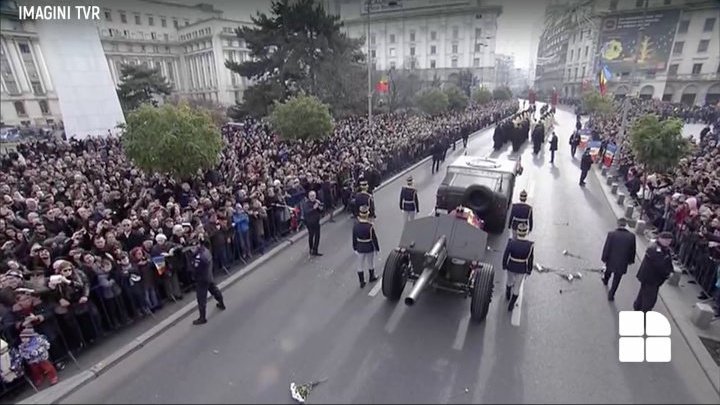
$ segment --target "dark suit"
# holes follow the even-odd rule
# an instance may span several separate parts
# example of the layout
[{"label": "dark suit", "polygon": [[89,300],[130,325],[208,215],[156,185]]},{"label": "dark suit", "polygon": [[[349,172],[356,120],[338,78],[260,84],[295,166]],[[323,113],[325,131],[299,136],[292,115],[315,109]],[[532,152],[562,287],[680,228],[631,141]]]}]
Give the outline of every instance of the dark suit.
[{"label": "dark suit", "polygon": [[673,265],[670,250],[654,243],[647,250],[637,275],[638,280],[641,282],[641,286],[633,306],[635,311],[641,311],[646,312],[652,310],[657,300],[657,297],[660,287],[673,272]]},{"label": "dark suit", "polygon": [[193,257],[192,265],[194,269],[194,277],[196,284],[196,296],[200,318],[202,320],[206,319],[206,314],[207,294],[208,290],[216,300],[219,305],[224,305],[222,294],[214,282],[212,265],[213,261],[210,251],[205,247],[200,247]]},{"label": "dark suit", "polygon": [[580,166],[581,170],[580,185],[584,185],[585,184],[585,180],[590,169],[591,169],[593,161],[592,156],[588,153],[584,153],[586,154],[583,154]]},{"label": "dark suit", "polygon": [[317,254],[319,245],[320,235],[320,221],[322,216],[321,211],[324,209],[322,204],[318,199],[313,202],[308,199],[303,204],[303,209],[304,221],[308,231],[308,236],[309,250],[311,254]]},{"label": "dark suit", "polygon": [[606,270],[603,279],[604,284],[607,285],[612,274],[614,274],[611,288],[608,294],[608,299],[613,299],[622,277],[627,271],[628,266],[634,262],[636,253],[636,246],[635,235],[624,228],[619,228],[608,233],[604,246],[601,259],[606,266]]},{"label": "dark suit", "polygon": [[553,134],[551,138],[550,143],[551,158],[550,163],[554,163],[555,152],[557,151],[558,147],[558,136]]}]

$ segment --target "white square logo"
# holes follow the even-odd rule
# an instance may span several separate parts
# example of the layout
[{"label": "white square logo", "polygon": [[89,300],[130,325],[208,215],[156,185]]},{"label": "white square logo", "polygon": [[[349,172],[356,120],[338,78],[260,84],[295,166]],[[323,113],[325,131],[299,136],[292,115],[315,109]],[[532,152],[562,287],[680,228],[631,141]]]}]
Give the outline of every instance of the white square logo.
[{"label": "white square logo", "polygon": [[618,357],[620,362],[671,362],[671,332],[670,323],[664,315],[654,311],[645,312],[639,311],[620,311],[619,316],[619,323],[618,330],[620,335]]}]

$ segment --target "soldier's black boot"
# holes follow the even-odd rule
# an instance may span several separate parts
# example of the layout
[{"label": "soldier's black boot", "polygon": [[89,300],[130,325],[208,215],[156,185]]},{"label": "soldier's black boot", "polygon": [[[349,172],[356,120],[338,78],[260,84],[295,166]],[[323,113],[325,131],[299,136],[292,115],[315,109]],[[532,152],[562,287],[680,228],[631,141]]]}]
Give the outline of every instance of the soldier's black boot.
[{"label": "soldier's black boot", "polygon": [[360,285],[360,288],[364,288],[366,284],[365,282],[364,273],[365,272],[357,272]]},{"label": "soldier's black boot", "polygon": [[508,311],[512,311],[518,298],[518,295],[512,295],[508,307]]},{"label": "soldier's black boot", "polygon": [[506,295],[506,300],[510,300],[511,296],[512,288],[512,286],[506,286],[506,292],[505,297]]},{"label": "soldier's black boot", "polygon": [[374,269],[370,269],[369,272],[369,282],[374,282],[378,280],[378,278],[375,274]]}]

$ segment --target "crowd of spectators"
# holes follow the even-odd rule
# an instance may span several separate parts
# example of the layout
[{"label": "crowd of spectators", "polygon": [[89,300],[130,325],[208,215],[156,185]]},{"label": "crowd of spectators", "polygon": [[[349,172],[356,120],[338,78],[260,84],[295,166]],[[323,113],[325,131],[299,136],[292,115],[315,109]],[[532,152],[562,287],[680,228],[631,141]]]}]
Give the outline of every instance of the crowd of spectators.
[{"label": "crowd of spectators", "polygon": [[[692,153],[680,161],[677,167],[666,173],[645,173],[641,165],[635,162],[627,137],[620,136],[622,113],[604,119],[591,117],[589,124],[593,136],[603,142],[602,150],[609,143],[618,144],[620,153],[614,157],[629,193],[643,209],[649,225],[658,232],[669,231],[674,232],[677,258],[694,277],[706,294],[718,294],[717,311],[720,316],[720,109],[716,106],[682,106],[662,101],[632,99],[628,112],[629,121],[644,114],[655,114],[662,118],[677,117],[688,123],[704,124],[700,133],[691,135]],[[643,191],[647,180],[647,191]]]},{"label": "crowd of spectators", "polygon": [[[45,375],[54,384],[58,378],[48,366],[61,366],[65,358],[109,333],[180,299],[193,284],[189,263],[189,245],[202,234],[210,240],[215,271],[221,271],[262,254],[268,245],[300,227],[302,214],[299,208],[309,191],[315,190],[328,209],[348,203],[348,185],[362,175],[376,186],[380,180],[429,155],[432,146],[439,141],[452,143],[519,110],[517,101],[495,102],[433,117],[404,114],[390,114],[375,116],[371,127],[365,118],[351,118],[338,122],[330,139],[319,141],[282,141],[264,122],[251,120],[226,125],[221,129],[225,143],[219,165],[196,178],[181,181],[136,170],[123,153],[119,139],[110,137],[67,141],[53,139],[21,144],[0,162],[0,334],[3,344],[1,381],[13,380],[22,374],[21,366],[24,362],[33,383],[41,384]],[[21,350],[28,346],[41,353],[30,361]]]}]

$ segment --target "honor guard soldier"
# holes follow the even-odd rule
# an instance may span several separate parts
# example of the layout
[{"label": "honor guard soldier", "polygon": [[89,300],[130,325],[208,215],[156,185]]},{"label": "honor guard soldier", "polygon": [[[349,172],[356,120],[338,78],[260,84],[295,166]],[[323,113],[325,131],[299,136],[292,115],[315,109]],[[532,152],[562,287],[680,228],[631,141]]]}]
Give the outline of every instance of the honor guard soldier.
[{"label": "honor guard soldier", "polygon": [[368,269],[369,275],[369,282],[374,282],[378,279],[374,272],[374,266],[375,252],[380,252],[379,243],[372,223],[369,219],[369,206],[361,206],[359,209],[358,222],[354,224],[352,238],[353,249],[358,257],[359,264],[357,271],[360,288],[364,288],[366,284],[364,275],[364,271]]},{"label": "honor guard soldier", "polygon": [[416,213],[419,213],[419,202],[416,189],[413,186],[413,179],[411,176],[407,178],[407,185],[402,188],[400,195],[400,210],[403,211],[404,215],[405,222],[414,220]]},{"label": "honor guard soldier", "polygon": [[375,208],[372,194],[369,193],[368,188],[368,184],[367,180],[363,179],[359,182],[361,191],[356,194],[355,199],[355,207],[357,207],[359,214],[359,208],[363,206],[369,207],[369,218],[376,218],[375,213]]},{"label": "honor guard soldier", "polygon": [[513,233],[513,237],[517,237],[517,229],[520,224],[525,224],[529,233],[533,228],[533,223],[532,206],[526,203],[527,197],[527,192],[523,189],[520,194],[520,203],[514,203],[511,208],[510,219],[508,227]]},{"label": "honor guard soldier", "polygon": [[503,269],[507,270],[506,293],[506,299],[509,300],[508,311],[512,311],[518,298],[520,286],[526,274],[528,275],[532,272],[534,257],[534,242],[526,240],[528,229],[528,225],[524,223],[520,223],[517,228],[517,237],[514,239],[509,239],[503,256]]}]

